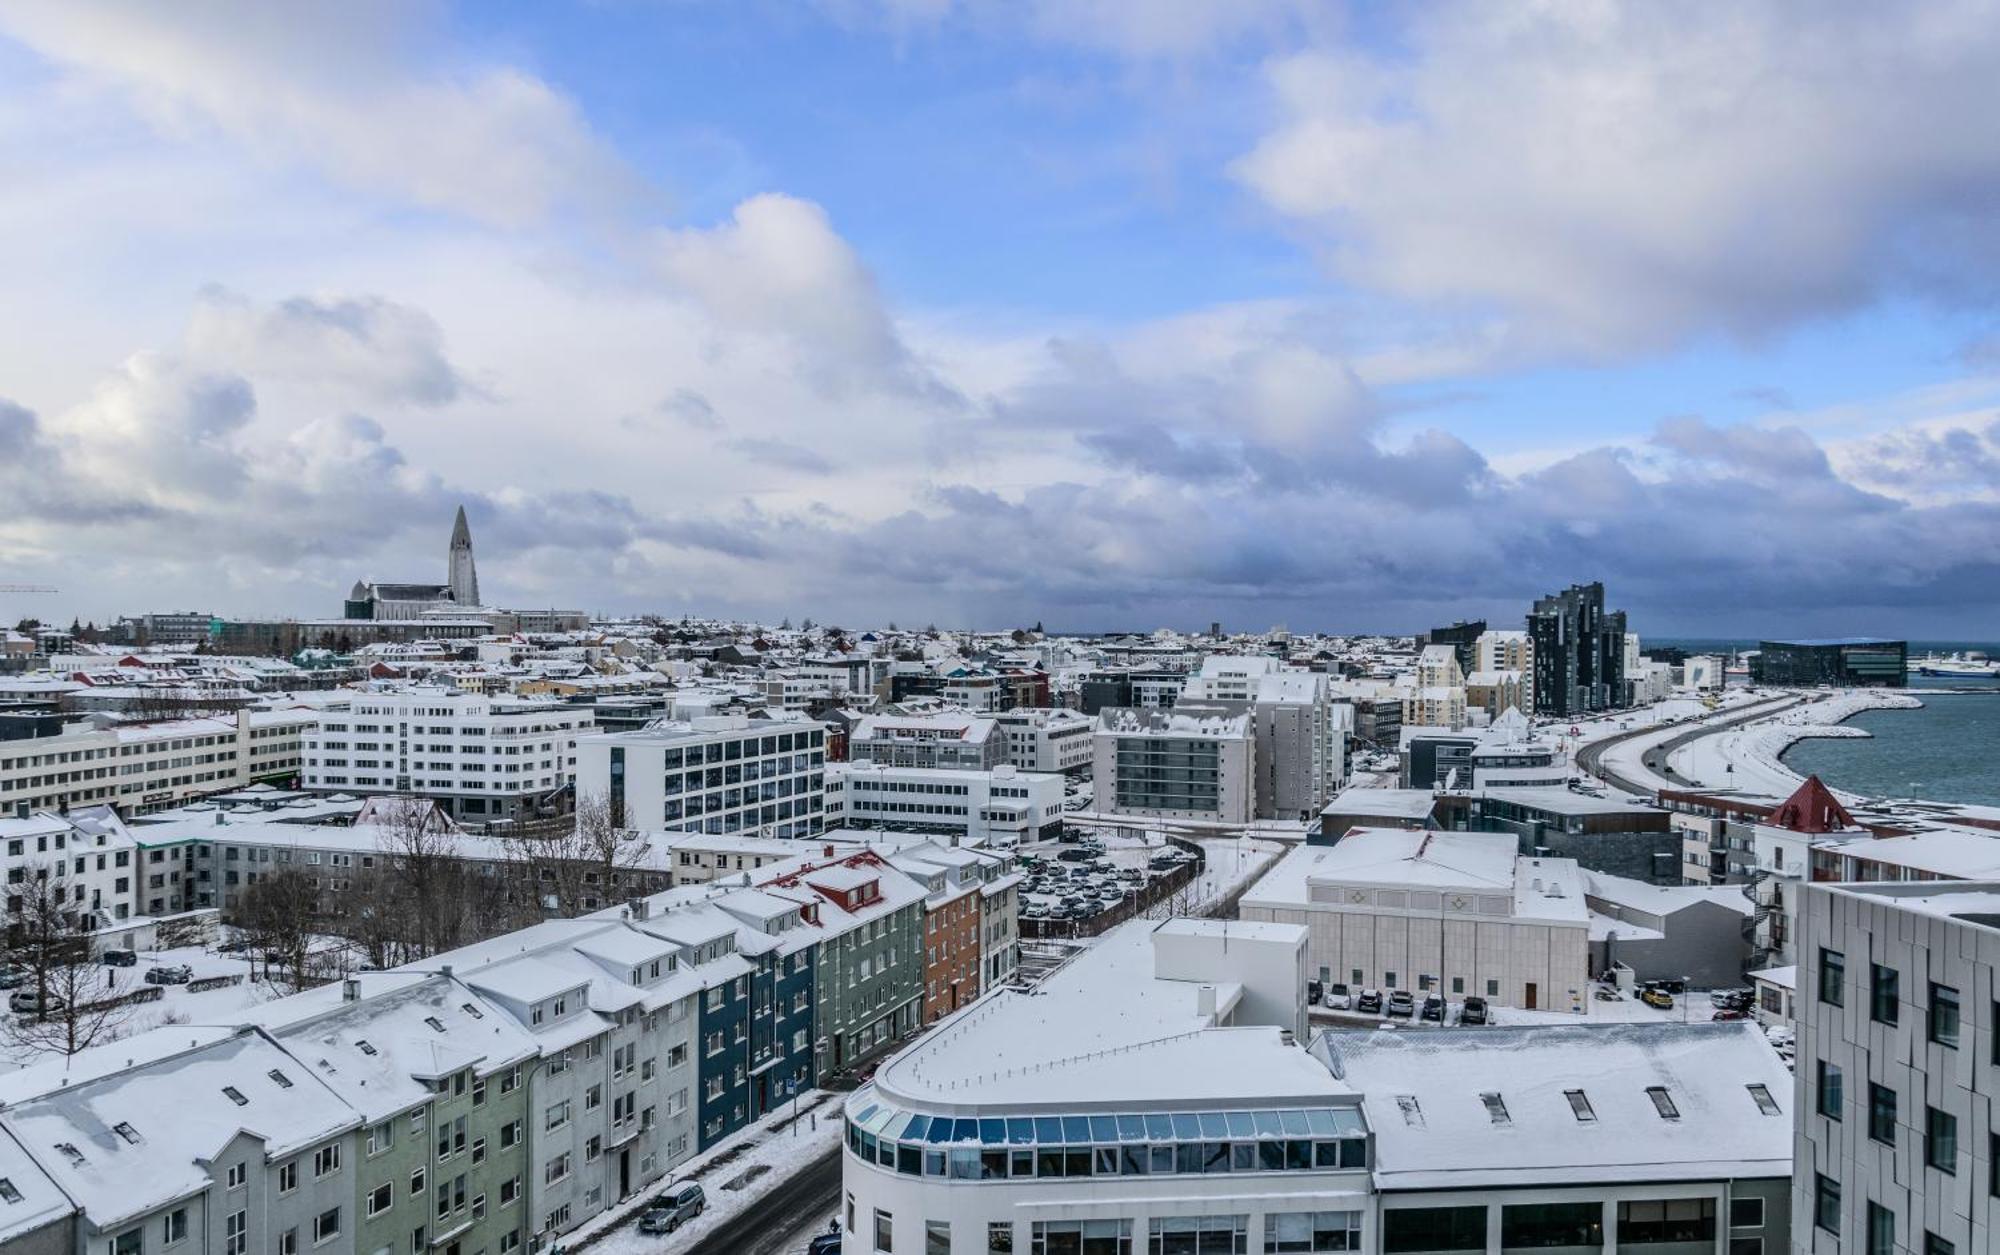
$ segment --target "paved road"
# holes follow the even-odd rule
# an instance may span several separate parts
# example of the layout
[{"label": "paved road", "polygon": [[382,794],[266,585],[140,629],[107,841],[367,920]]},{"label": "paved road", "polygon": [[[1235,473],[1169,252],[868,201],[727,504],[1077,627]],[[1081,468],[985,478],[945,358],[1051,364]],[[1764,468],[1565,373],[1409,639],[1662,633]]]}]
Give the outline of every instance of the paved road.
[{"label": "paved road", "polygon": [[837,1146],[740,1214],[715,1228],[682,1255],[796,1255],[804,1250],[811,1237],[824,1230],[838,1207],[841,1181],[841,1160]]},{"label": "paved road", "polygon": [[[1667,780],[1693,787],[1692,782],[1680,781],[1666,764],[1672,752],[1691,741],[1737,725],[1767,717],[1807,699],[1791,695],[1736,710],[1705,717],[1685,732],[1646,752],[1643,760],[1646,766]],[[1602,767],[1603,752],[1624,741],[1658,731],[1657,726],[1640,728],[1595,742],[1577,752],[1577,764],[1580,769],[1632,794],[1650,794],[1656,791],[1655,785],[1631,780]]]}]

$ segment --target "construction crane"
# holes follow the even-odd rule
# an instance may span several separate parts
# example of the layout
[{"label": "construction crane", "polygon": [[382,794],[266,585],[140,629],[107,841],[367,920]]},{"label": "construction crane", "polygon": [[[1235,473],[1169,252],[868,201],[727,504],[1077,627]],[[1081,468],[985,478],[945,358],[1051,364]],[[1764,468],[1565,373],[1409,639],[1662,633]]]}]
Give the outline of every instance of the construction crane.
[{"label": "construction crane", "polygon": [[52,586],[28,584],[0,584],[0,594],[54,594],[59,592],[58,588]]}]

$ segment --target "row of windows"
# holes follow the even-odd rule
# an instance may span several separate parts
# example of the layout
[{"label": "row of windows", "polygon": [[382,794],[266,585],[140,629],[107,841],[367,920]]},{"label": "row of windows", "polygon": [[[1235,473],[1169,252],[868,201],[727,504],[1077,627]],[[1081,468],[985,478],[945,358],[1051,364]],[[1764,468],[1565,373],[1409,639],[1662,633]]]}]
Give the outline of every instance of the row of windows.
[{"label": "row of windows", "polygon": [[[1898,1245],[1896,1237],[1896,1217],[1893,1211],[1870,1200],[1866,1206],[1864,1255],[1896,1255],[1907,1248]],[[1841,1227],[1842,1187],[1837,1180],[1815,1173],[1814,1204],[1814,1226],[1838,1236]],[[1955,1243],[1926,1230],[1923,1234],[1922,1255],[1956,1255]]]}]

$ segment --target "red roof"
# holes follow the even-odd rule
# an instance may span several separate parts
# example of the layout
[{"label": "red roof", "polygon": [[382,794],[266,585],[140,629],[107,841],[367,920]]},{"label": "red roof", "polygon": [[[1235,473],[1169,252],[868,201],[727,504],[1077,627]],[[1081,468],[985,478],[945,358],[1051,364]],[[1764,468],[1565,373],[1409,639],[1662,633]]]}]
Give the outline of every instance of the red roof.
[{"label": "red roof", "polygon": [[1815,775],[1808,777],[1794,793],[1774,811],[1768,820],[1770,824],[1804,834],[1822,834],[1852,829],[1858,826],[1853,818]]}]

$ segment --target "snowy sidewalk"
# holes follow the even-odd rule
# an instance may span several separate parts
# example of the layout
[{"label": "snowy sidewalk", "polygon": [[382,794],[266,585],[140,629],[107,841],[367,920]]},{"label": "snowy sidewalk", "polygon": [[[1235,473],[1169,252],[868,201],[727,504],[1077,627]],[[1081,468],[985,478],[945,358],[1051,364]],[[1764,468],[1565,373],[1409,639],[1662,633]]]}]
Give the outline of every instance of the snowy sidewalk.
[{"label": "snowy sidewalk", "polygon": [[[704,1153],[693,1157],[662,1179],[559,1239],[564,1255],[588,1250],[599,1255],[653,1255],[690,1248],[723,1223],[741,1214],[817,1159],[837,1149],[841,1141],[840,1094],[817,1090],[801,1095],[795,1123],[789,1105]],[[668,1236],[640,1234],[636,1222],[653,1200],[675,1185],[697,1180],[704,1187],[706,1202],[703,1212]]]}]

